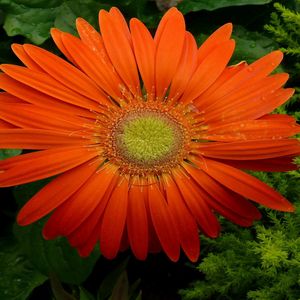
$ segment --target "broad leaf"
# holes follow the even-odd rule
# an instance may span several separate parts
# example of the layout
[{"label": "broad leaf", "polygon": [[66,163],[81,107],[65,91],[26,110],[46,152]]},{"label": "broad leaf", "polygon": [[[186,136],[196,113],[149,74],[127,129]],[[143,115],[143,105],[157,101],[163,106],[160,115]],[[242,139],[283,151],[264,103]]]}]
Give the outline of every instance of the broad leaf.
[{"label": "broad leaf", "polygon": [[[48,276],[50,274],[54,274],[63,282],[74,284],[79,284],[86,280],[93,268],[100,254],[99,250],[95,250],[88,258],[81,258],[75,249],[71,247],[65,238],[59,238],[49,241],[45,240],[42,236],[42,231],[45,221],[45,219],[28,226],[22,227],[15,225],[14,232],[24,252],[35,267],[42,273]],[[14,194],[18,203],[23,204],[31,198],[48,180],[44,180],[15,188]]]},{"label": "broad leaf", "polygon": [[1,160],[11,157],[15,156],[20,154],[22,150],[16,149],[0,149],[0,160]]},{"label": "broad leaf", "polygon": [[196,11],[205,10],[212,11],[221,8],[233,6],[255,5],[259,5],[266,4],[272,2],[272,0],[216,0],[210,0],[212,1],[204,0],[185,0],[178,4],[178,9],[180,9],[183,13],[187,13],[192,11]]},{"label": "broad leaf", "polygon": [[107,8],[110,6],[101,4],[99,1],[93,0],[70,1],[56,0],[52,0],[48,1],[44,0],[27,1],[17,0],[13,1],[9,0],[0,0],[0,9],[5,10],[4,28],[9,36],[22,35],[29,39],[36,44],[41,44],[50,37],[50,28],[55,26],[62,30],[71,32],[75,32],[75,19],[80,16],[86,19],[94,25],[97,23],[97,12],[102,8]]},{"label": "broad leaf", "polygon": [[234,52],[234,62],[238,62],[242,60],[247,60],[248,63],[253,61],[279,48],[276,42],[268,37],[262,33],[257,32],[249,31],[242,26],[238,26],[234,25],[233,37],[236,42],[236,48]]},{"label": "broad leaf", "polygon": [[6,239],[2,239],[0,243],[0,299],[7,300],[24,300],[28,298],[28,297],[34,289],[44,283],[47,279],[47,277],[43,275],[33,268],[33,267],[30,263],[24,256],[21,252],[18,244],[14,241]]}]

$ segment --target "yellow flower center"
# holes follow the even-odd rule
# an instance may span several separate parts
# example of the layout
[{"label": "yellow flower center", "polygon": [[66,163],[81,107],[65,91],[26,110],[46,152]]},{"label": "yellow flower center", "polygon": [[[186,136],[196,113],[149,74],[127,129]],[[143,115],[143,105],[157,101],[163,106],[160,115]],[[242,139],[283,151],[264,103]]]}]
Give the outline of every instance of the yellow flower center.
[{"label": "yellow flower center", "polygon": [[118,166],[121,173],[133,176],[158,175],[168,172],[173,168],[179,165],[186,157],[188,152],[191,139],[188,120],[183,115],[181,111],[157,102],[145,102],[140,104],[130,104],[120,109],[112,111],[110,117],[105,123],[107,127],[102,129],[104,129],[102,142],[99,138],[98,142],[103,145],[103,157],[107,157],[108,161]]},{"label": "yellow flower center", "polygon": [[132,112],[122,119],[116,127],[115,136],[115,143],[119,153],[127,160],[137,165],[152,166],[162,162],[174,155],[182,145],[182,134],[180,128],[176,122],[167,116],[155,111],[144,110],[146,111],[142,111]]}]

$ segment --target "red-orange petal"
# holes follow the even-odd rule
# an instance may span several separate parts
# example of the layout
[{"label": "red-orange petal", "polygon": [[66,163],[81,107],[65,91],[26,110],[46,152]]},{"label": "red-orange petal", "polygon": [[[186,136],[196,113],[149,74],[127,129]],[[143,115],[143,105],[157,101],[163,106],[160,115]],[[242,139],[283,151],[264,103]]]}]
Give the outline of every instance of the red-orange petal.
[{"label": "red-orange petal", "polygon": [[72,134],[72,136],[70,132],[62,132],[50,130],[34,129],[0,129],[0,149],[45,149],[56,148],[66,146],[75,146],[82,147],[83,145],[87,145],[91,142],[78,134]]},{"label": "red-orange petal", "polygon": [[83,116],[91,118],[95,118],[95,114],[87,109],[76,106],[65,102],[38,91],[26,85],[21,83],[5,74],[0,74],[0,88],[21,99],[29,103],[31,103],[48,111],[53,111],[64,114],[70,115],[76,115]]},{"label": "red-orange petal", "polygon": [[65,56],[69,61],[76,65],[75,61],[74,60],[69,52],[66,48],[62,40],[62,38],[63,32],[59,30],[56,28],[52,28],[50,31],[52,38],[56,45],[59,49]]},{"label": "red-orange petal", "polygon": [[201,131],[199,137],[202,139],[217,141],[234,141],[245,140],[274,139],[280,139],[295,135],[296,133],[300,132],[300,127],[296,124],[294,119],[294,123],[288,122],[277,121],[269,120],[246,120],[244,121],[239,121],[223,125],[215,125],[208,126],[208,129],[202,135]]},{"label": "red-orange petal", "polygon": [[288,139],[274,140],[270,139],[268,140],[237,141],[235,142],[222,143],[216,142],[211,144],[209,143],[204,143],[198,146],[197,151],[194,152],[198,155],[201,155],[212,158],[224,159],[237,160],[246,160],[265,159],[292,155],[297,156],[300,152],[300,143],[295,139]]},{"label": "red-orange petal", "polygon": [[170,212],[173,216],[179,233],[180,243],[183,250],[187,256],[192,262],[196,262],[198,260],[200,253],[200,242],[197,225],[192,215],[187,208],[181,195],[179,190],[171,176],[165,175],[164,178],[165,183],[166,195]]},{"label": "red-orange petal", "polygon": [[43,71],[43,69],[27,54],[22,45],[16,44],[12,44],[12,46],[11,47],[16,56],[22,61],[24,65],[31,69],[38,71]]},{"label": "red-orange petal", "polygon": [[138,259],[142,260],[146,259],[148,251],[148,224],[146,208],[146,204],[147,190],[144,186],[134,185],[134,183],[130,187],[128,201],[127,224],[127,229],[130,246],[134,254]]},{"label": "red-orange petal", "polygon": [[100,235],[100,245],[101,253],[107,258],[111,259],[115,258],[120,248],[121,240],[125,226],[126,220],[127,211],[128,203],[128,180],[122,177],[112,193],[104,213],[103,218]]},{"label": "red-orange petal", "polygon": [[158,33],[155,36],[156,53],[155,58],[155,76],[156,96],[160,99],[162,99],[166,93],[173,78],[177,68],[180,61],[181,55],[183,48],[185,37],[185,22],[183,16],[177,9],[173,9],[171,13],[164,16],[157,30]]},{"label": "red-orange petal", "polygon": [[47,73],[61,83],[74,91],[80,95],[83,95],[97,102],[102,103],[98,100],[104,97],[102,93],[95,83],[86,75],[81,71],[63,59],[55,55],[50,52],[38,47],[33,45],[25,44],[23,47],[27,54]]},{"label": "red-orange petal", "polygon": [[[55,210],[48,221],[46,227],[51,228],[53,233],[57,228],[57,234],[68,236],[84,222],[92,213],[97,207],[104,197],[115,175],[116,168],[111,166],[107,166],[93,174],[83,186],[65,202]],[[50,237],[49,230],[45,229],[48,234],[48,238]]]},{"label": "red-orange petal", "polygon": [[134,52],[142,79],[148,94],[148,99],[153,98],[153,95],[155,87],[154,79],[155,71],[155,48],[154,41],[150,33],[143,23],[137,19],[134,18],[130,20],[130,27],[133,45]]},{"label": "red-orange petal", "polygon": [[0,110],[0,114],[2,119],[6,121],[19,127],[26,128],[44,129],[57,131],[72,132],[76,133],[77,131],[81,130],[81,134],[85,135],[88,131],[85,126],[95,124],[89,120],[78,117],[46,110],[45,108],[37,107],[36,105],[20,103],[12,103],[6,104],[1,101]]},{"label": "red-orange petal", "polygon": [[224,70],[230,59],[232,55],[235,45],[235,43],[232,39],[221,44],[210,53],[203,62],[199,64],[184,92],[180,101],[185,104],[191,102],[198,97],[219,77]]},{"label": "red-orange petal", "polygon": [[54,179],[44,187],[27,202],[22,208],[18,214],[17,219],[18,224],[24,226],[32,223],[38,220],[46,215],[60,205],[65,201],[85,183],[89,178],[96,170],[98,166],[96,163],[87,162],[87,163],[72,169],[66,172]]},{"label": "red-orange petal", "polygon": [[220,163],[216,161],[205,159],[205,167],[202,162],[203,171],[228,188],[241,195],[265,206],[276,210],[292,212],[294,208],[290,202],[277,192],[266,184],[254,177],[228,165]]},{"label": "red-orange petal", "polygon": [[152,221],[158,238],[165,253],[171,260],[175,262],[179,259],[180,251],[180,244],[178,230],[175,224],[168,205],[158,186],[157,182],[153,179],[150,186],[148,187],[149,207]]},{"label": "red-orange petal", "polygon": [[272,53],[268,54],[242,69],[240,72],[238,72],[218,87],[209,95],[203,95],[204,98],[202,99],[208,104],[212,104],[217,102],[220,98],[225,96],[237,90],[247,87],[252,86],[256,82],[260,80],[268,75],[278,66],[281,61],[283,57],[282,52],[278,51],[273,51]]},{"label": "red-orange petal", "polygon": [[71,169],[97,156],[98,155],[97,151],[89,148],[81,147],[75,146],[77,147],[62,147],[54,149],[49,149],[41,151],[25,154],[7,159],[3,161],[0,161],[0,187],[6,187],[31,182],[56,175]]},{"label": "red-orange petal", "polygon": [[141,95],[139,79],[137,67],[135,59],[133,52],[132,46],[128,39],[128,27],[124,25],[124,23],[118,14],[110,14],[103,10],[101,10],[99,14],[99,18],[100,28],[102,35],[103,41],[108,54],[117,72],[123,80],[133,95]]},{"label": "red-orange petal", "polygon": [[217,47],[224,42],[229,40],[231,36],[232,30],[232,24],[230,23],[226,23],[226,24],[220,27],[207,38],[204,42],[199,48],[197,56],[198,56],[198,64],[205,60],[208,55]]},{"label": "red-orange petal", "polygon": [[[250,219],[255,220],[260,219],[261,215],[256,207],[252,204],[237,194],[235,194],[228,190],[208,175],[203,171],[187,163],[186,162],[183,166],[196,182],[200,186],[213,198],[214,202],[216,202],[227,210],[232,211],[243,219]],[[207,204],[211,205],[212,203],[211,201]]]},{"label": "red-orange petal", "polygon": [[18,81],[32,88],[68,103],[82,107],[86,109],[90,109],[95,111],[99,111],[99,106],[96,102],[85,97],[73,91],[50,76],[48,74],[28,69],[24,67],[13,65],[1,65],[0,69],[8,75]]},{"label": "red-orange petal", "polygon": [[220,225],[216,217],[212,211],[206,203],[201,195],[200,191],[197,187],[196,183],[191,180],[187,175],[181,172],[177,171],[173,171],[173,177],[178,187],[187,206],[192,214],[196,220],[203,233],[210,237],[214,238],[217,237],[220,231]]},{"label": "red-orange petal", "polygon": [[185,89],[189,81],[197,66],[197,45],[195,39],[191,33],[186,32],[185,36],[185,40],[181,56],[180,63],[173,77],[168,98],[172,101],[177,100],[181,96]]}]

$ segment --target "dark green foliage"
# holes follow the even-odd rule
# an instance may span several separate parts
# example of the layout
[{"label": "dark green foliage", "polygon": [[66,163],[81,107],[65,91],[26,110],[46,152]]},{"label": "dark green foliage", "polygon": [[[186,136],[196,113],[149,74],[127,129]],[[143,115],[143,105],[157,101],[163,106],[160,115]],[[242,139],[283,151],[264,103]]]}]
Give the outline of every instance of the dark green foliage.
[{"label": "dark green foliage", "polygon": [[[191,288],[179,291],[183,300],[202,299],[225,299],[286,300],[284,299],[296,300],[300,294],[300,238],[299,234],[300,230],[300,206],[298,202],[297,211],[293,214],[284,214],[267,211],[262,221],[257,223],[254,228],[248,229],[243,229],[230,225],[230,230],[226,222],[223,223],[225,233],[221,237],[216,240],[206,239],[202,238],[202,246],[209,250],[209,253],[205,253],[203,259],[198,268],[205,276],[204,280],[194,282]],[[284,185],[280,188],[284,189]]]},{"label": "dark green foliage", "polygon": [[220,0],[216,1],[198,0],[184,0],[177,6],[185,13],[192,11],[206,10],[211,11],[221,8],[233,6],[255,5],[258,5],[270,3],[273,0]]},{"label": "dark green foliage", "polygon": [[[218,239],[214,240],[202,237],[202,260],[198,267],[202,279],[193,283],[191,287],[180,291],[183,300],[214,299],[218,300],[229,299],[274,300],[298,300],[300,293],[300,185],[300,171],[291,171],[284,173],[251,172],[258,178],[274,188],[294,203],[296,209],[295,213],[281,213],[260,207],[263,214],[262,220],[258,222],[251,228],[241,228],[222,219],[223,234]],[[299,158],[295,161],[299,163]]]},{"label": "dark green foliage", "polygon": [[19,247],[15,240],[11,238],[2,238],[0,244],[0,299],[7,300],[26,300],[31,293],[33,289],[40,285],[47,280],[47,277],[38,272],[30,263],[26,258]]},{"label": "dark green foliage", "polygon": [[[282,45],[281,50],[286,53],[300,57],[300,38],[299,34],[300,28],[300,14],[285,7],[279,3],[275,3],[274,6],[277,12],[273,12],[271,16],[271,23],[265,26],[265,29],[271,33],[276,41]],[[296,66],[299,68],[299,64]]]}]

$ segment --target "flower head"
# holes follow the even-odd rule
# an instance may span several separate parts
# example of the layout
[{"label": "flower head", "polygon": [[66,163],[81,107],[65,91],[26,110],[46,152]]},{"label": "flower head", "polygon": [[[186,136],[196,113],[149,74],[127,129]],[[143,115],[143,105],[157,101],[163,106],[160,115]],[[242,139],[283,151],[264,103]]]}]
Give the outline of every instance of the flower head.
[{"label": "flower head", "polygon": [[99,13],[101,35],[83,19],[77,19],[78,38],[55,29],[50,32],[56,44],[69,62],[34,45],[13,45],[13,50],[25,66],[1,65],[0,88],[4,90],[0,95],[0,147],[39,150],[0,161],[0,187],[13,186],[53,176],[57,176],[33,197],[20,211],[17,220],[20,225],[27,225],[52,212],[43,230],[44,237],[50,239],[63,235],[84,256],[88,255],[99,240],[102,254],[108,258],[114,258],[118,252],[129,247],[137,258],[145,259],[148,253],[163,250],[172,261],[179,259],[180,247],[191,261],[196,261],[199,256],[199,241],[198,230],[210,237],[217,237],[220,230],[217,213],[242,226],[249,226],[260,217],[259,211],[249,200],[277,210],[293,211],[292,205],[272,188],[241,170],[285,171],[295,169],[292,159],[300,152],[298,140],[290,138],[300,130],[291,116],[270,113],[290,98],[294,90],[281,88],[288,79],[288,74],[269,75],[283,59],[280,51],[274,51],[250,65],[244,62],[233,66],[227,66],[234,50],[235,43],[230,37],[233,25],[227,24],[216,30],[198,49],[194,38],[186,29],[182,14],[175,8],[170,9],[163,17],[153,38],[145,26],[138,19],[131,19],[129,29],[119,9],[113,8],[108,12],[103,10]]}]

